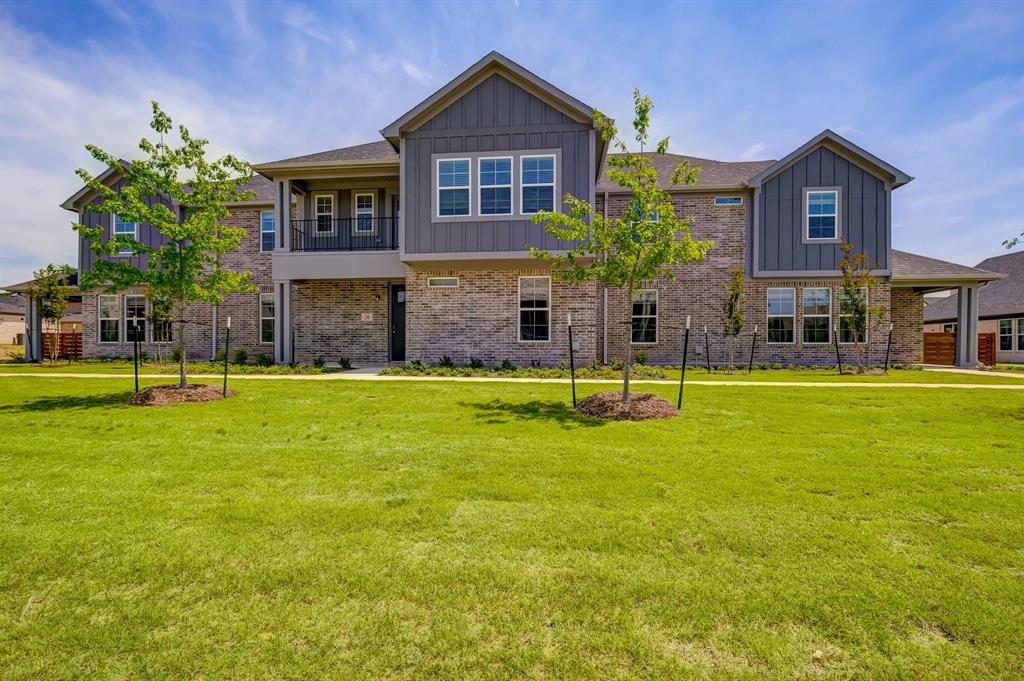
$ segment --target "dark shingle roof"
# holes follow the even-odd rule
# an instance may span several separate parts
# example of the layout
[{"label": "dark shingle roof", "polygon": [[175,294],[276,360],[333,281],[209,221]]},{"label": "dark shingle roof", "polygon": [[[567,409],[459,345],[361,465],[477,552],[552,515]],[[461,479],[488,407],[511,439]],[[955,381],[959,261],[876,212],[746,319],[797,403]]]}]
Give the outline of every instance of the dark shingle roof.
[{"label": "dark shingle roof", "polygon": [[[658,174],[659,184],[666,189],[696,190],[729,189],[740,189],[748,179],[774,164],[774,160],[727,162],[675,154],[659,154],[645,152],[646,156],[651,156],[653,164]],[[688,160],[691,167],[698,166],[702,168],[697,184],[692,186],[680,185],[673,187],[670,180],[672,172],[679,163]],[[611,192],[623,191],[622,187],[608,179],[607,170],[606,162],[596,189],[600,192],[607,191]],[[621,154],[609,154],[609,156],[621,156]]]},{"label": "dark shingle roof", "polygon": [[273,164],[312,162],[359,161],[397,161],[399,157],[390,143],[384,140],[319,152],[270,162]]},{"label": "dark shingle roof", "polygon": [[966,266],[908,252],[893,250],[891,272],[893,278],[898,279],[994,279],[993,272]]},{"label": "dark shingle roof", "polygon": [[[998,318],[1024,316],[1024,251],[989,258],[979,263],[977,268],[1007,275],[1005,279],[992,281],[979,289],[978,294],[979,318]],[[957,318],[957,294],[929,304],[925,309],[924,318],[927,322],[951,320]]]},{"label": "dark shingle roof", "polygon": [[23,315],[26,309],[25,298],[20,295],[12,295],[0,297],[0,314],[17,315]]},{"label": "dark shingle roof", "polygon": [[254,195],[251,201],[266,203],[274,203],[274,183],[270,180],[256,173],[251,182],[240,187],[241,190],[252,190]]}]

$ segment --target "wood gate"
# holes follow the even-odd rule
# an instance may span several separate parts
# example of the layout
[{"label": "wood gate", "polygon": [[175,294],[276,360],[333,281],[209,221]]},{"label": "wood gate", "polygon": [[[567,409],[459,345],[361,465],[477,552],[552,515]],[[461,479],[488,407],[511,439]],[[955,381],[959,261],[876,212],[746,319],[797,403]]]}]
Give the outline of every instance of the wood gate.
[{"label": "wood gate", "polygon": [[[947,365],[951,366],[956,364],[956,332],[930,332],[924,333],[923,354],[924,364]],[[978,361],[992,367],[995,363],[995,333],[978,333]]]}]

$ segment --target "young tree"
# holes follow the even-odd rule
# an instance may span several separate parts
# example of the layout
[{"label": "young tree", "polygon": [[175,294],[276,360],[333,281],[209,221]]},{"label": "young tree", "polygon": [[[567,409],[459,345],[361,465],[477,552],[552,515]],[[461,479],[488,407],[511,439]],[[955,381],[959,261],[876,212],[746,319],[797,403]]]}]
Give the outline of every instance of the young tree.
[{"label": "young tree", "polygon": [[722,312],[724,328],[728,349],[728,370],[734,370],[734,346],[744,326],[744,317],[742,306],[745,299],[744,290],[744,273],[742,267],[736,267],[731,274],[730,280],[722,285],[726,292],[726,296],[723,302]]},{"label": "young tree", "polygon": [[[50,330],[47,344],[51,361],[56,363],[60,352],[60,328],[73,288],[67,283],[76,270],[68,265],[55,265],[51,263],[34,273],[34,280],[29,289],[30,301],[34,298],[40,300],[40,316]],[[48,338],[45,331],[44,338]]]},{"label": "young tree", "polygon": [[839,263],[842,276],[842,285],[839,292],[840,302],[840,319],[839,332],[852,343],[858,358],[858,366],[863,370],[867,348],[867,336],[870,326],[877,327],[886,309],[882,306],[869,305],[868,290],[878,282],[871,274],[873,268],[869,263],[868,257],[863,253],[853,253],[853,245],[842,238],[840,246],[844,256]]},{"label": "young tree", "polygon": [[[192,137],[184,125],[177,126],[179,139],[176,145],[163,139],[173,131],[172,119],[153,101],[151,128],[159,136],[159,140],[141,139],[139,147],[146,157],[127,164],[92,144],[85,147],[95,159],[124,174],[124,186],[117,192],[83,169],[75,171],[88,186],[100,194],[102,202],[88,206],[89,211],[116,215],[127,222],[148,223],[164,238],[160,246],[151,246],[124,235],[102,241],[102,228],[75,224],[74,229],[91,241],[91,249],[98,254],[110,256],[125,252],[148,259],[146,269],[139,268],[126,258],[100,259],[82,278],[83,289],[102,285],[114,292],[143,284],[150,300],[164,300],[171,306],[179,350],[179,388],[187,388],[185,338],[187,305],[197,302],[219,304],[227,294],[255,290],[248,272],[235,272],[222,268],[220,258],[238,247],[245,233],[244,228],[225,226],[221,221],[230,215],[224,203],[252,199],[252,192],[240,189],[252,179],[251,165],[229,154],[213,161],[206,158],[207,140]],[[182,211],[173,210],[168,204],[181,206]]]},{"label": "young tree", "polygon": [[[544,224],[547,232],[560,240],[576,243],[566,253],[552,257],[549,251],[531,248],[533,257],[552,261],[554,277],[574,287],[591,280],[608,287],[624,288],[626,292],[627,315],[631,310],[634,293],[645,280],[676,277],[674,269],[682,264],[701,261],[713,244],[709,241],[696,241],[690,236],[692,218],[678,219],[668,191],[660,188],[651,153],[643,152],[649,141],[650,113],[654,103],[634,89],[634,130],[639,152],[632,152],[619,137],[615,123],[596,109],[593,114],[594,123],[603,138],[622,153],[607,158],[609,179],[631,192],[631,199],[623,217],[605,218],[588,201],[566,194],[563,200],[569,207],[568,213],[542,211],[533,218],[534,222]],[[672,185],[696,183],[701,169],[682,162],[674,169],[670,179]],[[630,375],[633,353],[631,345],[623,367],[623,401],[628,401],[630,394]],[[662,156],[668,151],[669,139],[665,138],[657,143],[654,153]]]}]

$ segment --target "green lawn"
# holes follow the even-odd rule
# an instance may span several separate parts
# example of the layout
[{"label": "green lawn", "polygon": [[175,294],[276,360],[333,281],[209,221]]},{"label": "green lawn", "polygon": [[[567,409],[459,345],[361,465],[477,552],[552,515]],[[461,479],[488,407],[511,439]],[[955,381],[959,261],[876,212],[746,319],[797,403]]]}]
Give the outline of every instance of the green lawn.
[{"label": "green lawn", "polygon": [[[437,382],[236,381],[237,397],[222,403],[143,409],[122,406],[126,385],[114,380],[0,377],[0,676],[7,678],[330,678],[353,679],[802,677],[1012,677],[1024,668],[1024,466],[1021,456],[1024,391],[691,386],[684,418],[660,422],[602,424],[573,414],[565,385]],[[674,398],[674,387],[660,384],[652,390]]]}]

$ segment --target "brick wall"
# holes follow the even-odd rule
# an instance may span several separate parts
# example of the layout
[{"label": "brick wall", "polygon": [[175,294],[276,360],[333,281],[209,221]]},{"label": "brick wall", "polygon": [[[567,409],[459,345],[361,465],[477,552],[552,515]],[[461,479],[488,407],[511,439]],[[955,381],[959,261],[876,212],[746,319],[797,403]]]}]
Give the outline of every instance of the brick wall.
[{"label": "brick wall", "polygon": [[[435,363],[448,354],[456,364],[466,364],[471,357],[481,358],[488,366],[495,366],[508,359],[520,366],[551,366],[569,359],[567,317],[571,313],[574,326],[574,342],[577,349],[577,361],[582,364],[589,363],[597,357],[597,340],[599,299],[595,285],[573,288],[553,280],[551,288],[550,342],[519,342],[518,337],[519,295],[519,276],[549,276],[547,269],[411,271],[407,278],[407,340],[406,359]],[[427,279],[438,276],[459,277],[459,288],[428,288]]]},{"label": "brick wall", "polygon": [[389,348],[389,282],[376,280],[312,280],[294,283],[292,291],[292,304],[295,348],[295,361],[308,364],[320,356],[331,364],[337,363],[340,357],[346,357],[358,364],[387,364]]},{"label": "brick wall", "polygon": [[893,339],[892,344],[892,361],[910,364],[921,363],[923,359],[923,321],[924,297],[911,289],[899,288],[893,288],[892,293]]}]

